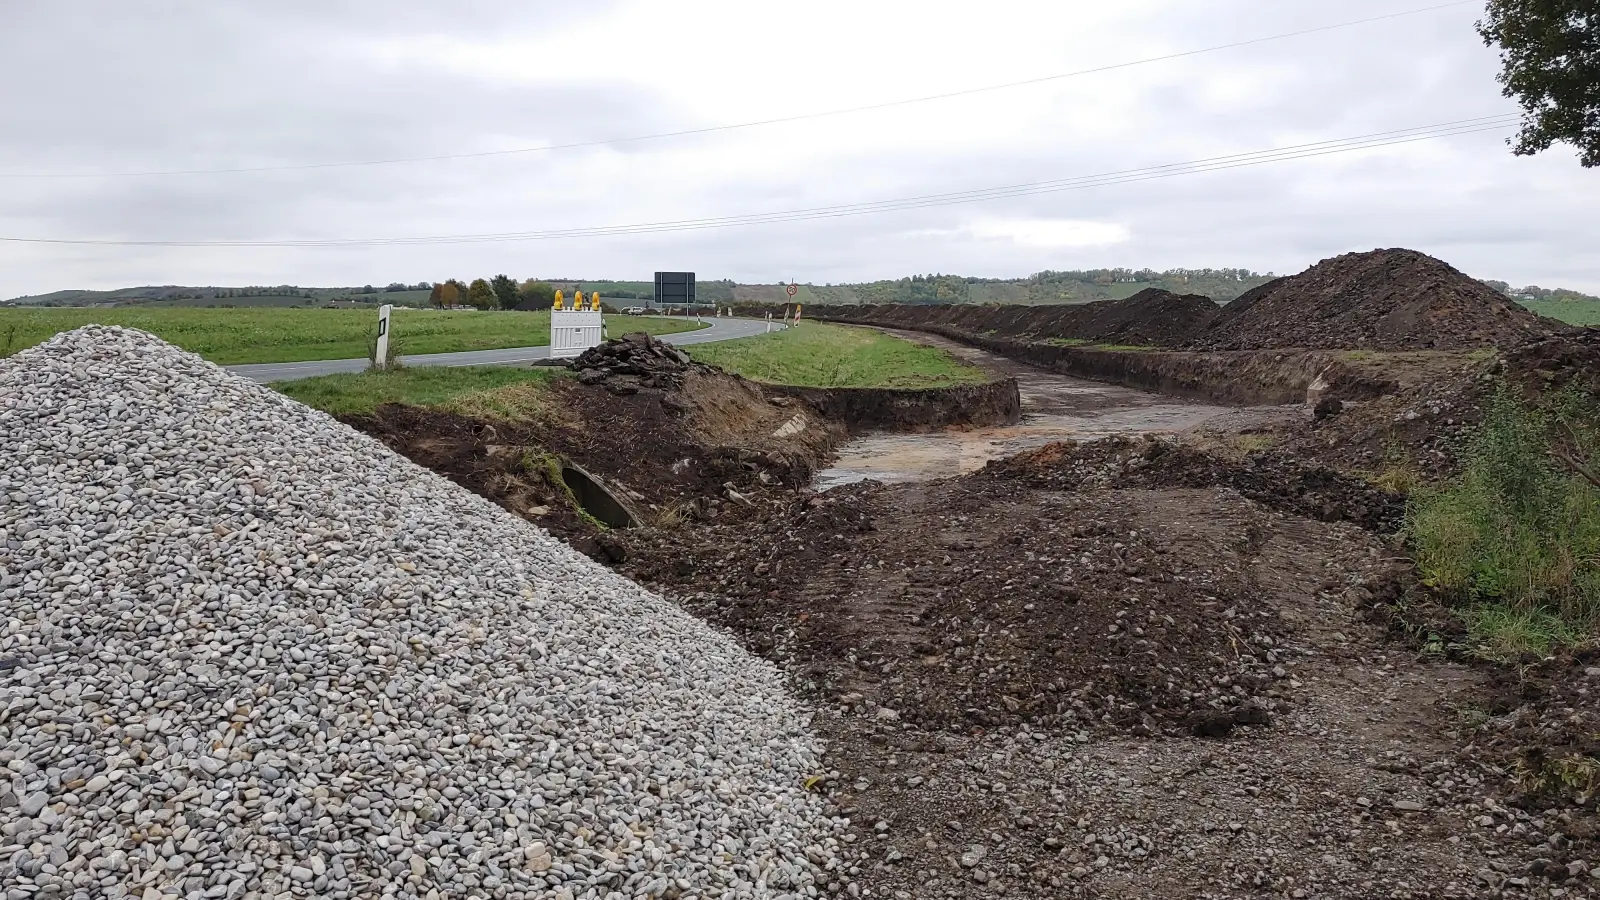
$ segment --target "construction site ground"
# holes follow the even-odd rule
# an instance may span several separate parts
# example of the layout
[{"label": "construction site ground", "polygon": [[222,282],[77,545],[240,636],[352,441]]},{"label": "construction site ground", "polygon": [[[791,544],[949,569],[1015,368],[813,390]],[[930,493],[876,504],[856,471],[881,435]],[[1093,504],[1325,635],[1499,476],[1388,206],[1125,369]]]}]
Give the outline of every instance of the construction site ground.
[{"label": "construction site ground", "polygon": [[[833,885],[842,895],[882,898],[1229,897],[1362,898],[1593,896],[1594,810],[1520,796],[1503,736],[1527,725],[1516,713],[1521,684],[1501,670],[1420,653],[1386,614],[1411,569],[1395,532],[1404,500],[1307,459],[1228,437],[1309,431],[1306,408],[1230,410],[1080,381],[962,352],[1021,383],[1025,420],[1011,429],[843,438],[839,425],[809,421],[794,404],[697,367],[661,376],[602,372],[563,389],[565,412],[516,434],[501,425],[385,411],[356,425],[534,520],[739,637],[752,651],[779,662],[818,711],[814,727],[828,741],[828,769],[812,783],[849,816],[852,865]],[[527,459],[534,443],[584,464],[645,510],[639,527],[604,531],[560,508],[560,495]],[[834,476],[885,439],[902,451],[883,481]],[[1553,716],[1574,699],[1571,689],[1550,691]]]}]

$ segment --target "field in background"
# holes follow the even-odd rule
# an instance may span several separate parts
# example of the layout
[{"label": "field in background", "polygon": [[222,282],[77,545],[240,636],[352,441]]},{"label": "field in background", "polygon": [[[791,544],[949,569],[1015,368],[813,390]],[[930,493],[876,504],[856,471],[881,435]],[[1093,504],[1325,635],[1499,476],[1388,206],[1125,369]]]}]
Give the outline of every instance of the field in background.
[{"label": "field in background", "polygon": [[1539,314],[1575,325],[1588,326],[1600,326],[1600,301],[1582,300],[1543,300],[1541,301],[1523,301],[1523,305]]},{"label": "field in background", "polygon": [[962,363],[944,351],[864,329],[810,322],[791,329],[729,342],[698,345],[683,348],[694,358],[755,380],[813,387],[936,387],[986,381],[983,370]]},{"label": "field in background", "polygon": [[[125,326],[145,330],[221,365],[368,357],[377,314],[369,309],[340,310],[264,308],[217,309],[125,307],[121,308],[0,308],[0,358],[38,343],[62,331],[93,323]],[[404,355],[548,345],[550,313],[412,310],[398,308],[392,320],[391,352]],[[609,325],[615,332],[644,330],[658,335],[702,328],[689,319],[645,317]]]}]

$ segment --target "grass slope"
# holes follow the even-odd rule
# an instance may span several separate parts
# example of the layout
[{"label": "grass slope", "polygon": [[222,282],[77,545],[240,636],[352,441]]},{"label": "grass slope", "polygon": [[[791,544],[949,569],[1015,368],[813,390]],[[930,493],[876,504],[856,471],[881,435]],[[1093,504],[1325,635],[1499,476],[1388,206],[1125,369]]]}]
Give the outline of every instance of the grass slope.
[{"label": "grass slope", "polygon": [[1522,305],[1541,315],[1575,325],[1595,327],[1600,325],[1600,300],[1541,300],[1537,301],[1522,301]]},{"label": "grass slope", "polygon": [[696,359],[755,380],[812,387],[936,387],[985,381],[987,376],[981,369],[962,363],[944,351],[864,329],[810,322],[791,329],[729,342],[691,346],[685,349]]},{"label": "grass slope", "polygon": [[[338,374],[272,384],[274,389],[307,405],[334,414],[370,414],[381,404],[394,403],[449,409],[466,413],[485,414],[494,418],[511,418],[511,407],[496,411],[496,404],[515,403],[514,392],[498,396],[505,388],[522,387],[536,393],[552,380],[566,374],[563,369],[484,366],[480,367],[422,367],[383,373]],[[481,394],[497,393],[493,401]]]},{"label": "grass slope", "polygon": [[[216,309],[124,307],[95,309],[75,308],[0,309],[0,358],[41,342],[60,332],[94,323],[140,328],[221,365],[367,357],[377,318],[371,310],[280,309],[274,308]],[[450,311],[397,309],[392,320],[392,351],[403,355],[548,345],[549,341],[549,313]],[[687,319],[649,317],[629,321],[625,330],[644,330],[656,335],[703,328]]]}]

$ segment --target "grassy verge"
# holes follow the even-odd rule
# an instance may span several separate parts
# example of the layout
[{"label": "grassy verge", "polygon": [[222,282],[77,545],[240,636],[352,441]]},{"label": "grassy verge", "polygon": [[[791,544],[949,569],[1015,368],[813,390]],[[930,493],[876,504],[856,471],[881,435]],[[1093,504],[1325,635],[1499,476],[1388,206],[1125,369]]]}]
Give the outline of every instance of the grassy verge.
[{"label": "grassy verge", "polygon": [[401,403],[416,406],[442,408],[479,417],[519,420],[535,413],[542,390],[565,370],[543,368],[481,367],[420,367],[384,373],[339,374],[273,384],[276,390],[305,404],[336,415],[370,415],[382,403]]},{"label": "grassy verge", "polygon": [[982,370],[961,362],[944,351],[865,329],[809,322],[799,327],[736,341],[691,346],[684,348],[696,359],[755,380],[812,387],[935,387],[984,382],[988,375]]},{"label": "grassy verge", "polygon": [[[372,310],[258,308],[242,309],[169,308],[165,309],[122,308],[75,308],[0,309],[0,358],[41,342],[55,334],[91,323],[126,326],[145,330],[221,365],[364,358],[377,324]],[[391,322],[394,338],[408,355],[546,345],[549,341],[549,313],[416,310],[396,308]],[[611,329],[666,334],[704,327],[684,318],[631,316],[625,327],[612,321]]]},{"label": "grassy verge", "polygon": [[1569,391],[1535,409],[1502,392],[1495,398],[1468,448],[1463,474],[1443,486],[1414,494],[1406,527],[1425,584],[1458,603],[1481,654],[1491,659],[1512,660],[1525,652],[1544,654],[1555,646],[1574,643],[1593,633],[1600,620],[1600,482],[1600,430],[1592,397]]}]

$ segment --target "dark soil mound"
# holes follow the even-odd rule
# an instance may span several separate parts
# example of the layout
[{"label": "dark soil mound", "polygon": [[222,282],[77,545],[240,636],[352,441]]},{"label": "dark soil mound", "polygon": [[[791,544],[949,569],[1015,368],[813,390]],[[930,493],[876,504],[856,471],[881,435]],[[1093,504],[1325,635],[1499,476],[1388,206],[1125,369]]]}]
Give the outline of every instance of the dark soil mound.
[{"label": "dark soil mound", "polygon": [[[1204,518],[1228,523],[1218,534],[1193,537],[1196,552],[1173,552],[1171,541],[1144,526],[1133,503],[1112,493],[1031,492],[997,480],[965,478],[934,485],[882,487],[871,482],[796,500],[782,513],[757,522],[629,533],[628,574],[668,591],[694,613],[728,627],[757,653],[795,662],[809,683],[836,702],[866,710],[873,720],[961,732],[1021,723],[1070,729],[1129,728],[1145,732],[1192,732],[1199,717],[1261,726],[1287,686],[1274,672],[1285,630],[1239,556],[1238,525],[1223,499]],[[1185,509],[1205,509],[1208,500],[1184,495]],[[1188,513],[1163,507],[1162,520]]]},{"label": "dark soil mound", "polygon": [[1272,508],[1325,521],[1347,521],[1372,530],[1391,531],[1398,527],[1404,515],[1404,498],[1325,468],[1305,465],[1280,454],[1258,452],[1239,462],[1184,444],[1157,438],[1111,438],[1082,444],[1056,443],[987,464],[983,472],[992,477],[1021,479],[1031,487],[1074,490],[1095,487],[1140,488],[1227,487],[1248,498]]},{"label": "dark soil mound", "polygon": [[1079,320],[1070,326],[1071,336],[1097,343],[1171,347],[1180,345],[1202,333],[1220,313],[1219,306],[1208,297],[1197,295],[1180,295],[1162,289],[1150,288],[1121,300],[1095,302],[1072,308]]},{"label": "dark soil mound", "polygon": [[952,336],[983,334],[1034,340],[1061,339],[1102,344],[1179,347],[1204,331],[1220,311],[1214,301],[1201,295],[1180,295],[1153,287],[1121,300],[1039,306],[1010,305],[988,306],[950,304],[931,305],[831,306],[818,307],[814,313],[819,318],[884,326],[927,330]]},{"label": "dark soil mound", "polygon": [[1223,308],[1206,330],[1189,345],[1196,349],[1236,350],[1289,348],[1410,350],[1513,346],[1573,329],[1534,314],[1493,289],[1433,257],[1403,248],[1348,254],[1325,260],[1298,275],[1282,278],[1252,290]]}]

